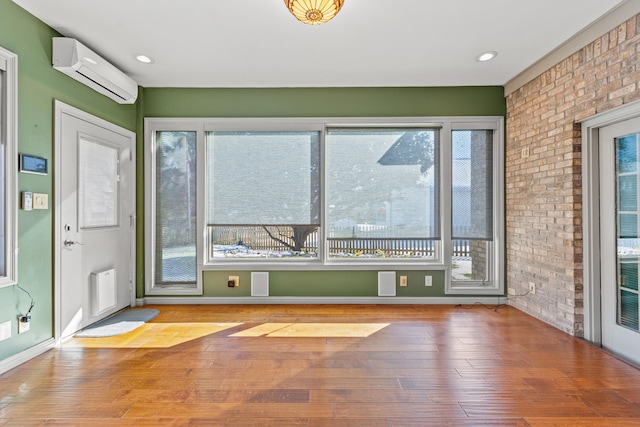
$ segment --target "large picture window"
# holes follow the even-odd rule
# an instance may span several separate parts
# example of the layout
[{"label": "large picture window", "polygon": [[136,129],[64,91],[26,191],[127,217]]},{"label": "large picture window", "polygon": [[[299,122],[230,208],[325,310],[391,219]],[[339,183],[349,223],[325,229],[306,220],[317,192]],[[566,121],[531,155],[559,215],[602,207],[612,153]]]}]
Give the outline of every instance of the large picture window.
[{"label": "large picture window", "polygon": [[440,241],[439,200],[439,129],[427,128],[329,128],[326,137],[326,218],[328,259],[347,259],[356,257],[364,259],[395,258],[418,258],[437,259],[435,242]]},{"label": "large picture window", "polygon": [[181,294],[185,286],[200,287],[201,270],[226,268],[235,270],[304,269],[427,269],[446,270],[446,293],[503,293],[502,272],[502,118],[465,118],[459,121],[455,118],[369,119],[192,119],[187,120],[147,119],[148,158],[148,207],[147,243],[154,248],[154,257],[148,257],[148,277],[153,277],[151,289]]}]

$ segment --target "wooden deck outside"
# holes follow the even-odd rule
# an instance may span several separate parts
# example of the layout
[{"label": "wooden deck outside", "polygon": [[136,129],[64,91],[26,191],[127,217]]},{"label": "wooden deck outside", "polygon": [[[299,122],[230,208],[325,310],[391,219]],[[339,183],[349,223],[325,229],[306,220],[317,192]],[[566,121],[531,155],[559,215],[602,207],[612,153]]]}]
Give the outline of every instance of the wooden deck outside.
[{"label": "wooden deck outside", "polygon": [[0,376],[0,426],[62,425],[67,426],[388,426],[608,426],[640,426],[640,371],[581,340],[565,334],[513,308],[505,306],[495,311],[483,307],[355,305],[273,305],[265,306],[205,305],[201,306],[156,306],[162,313],[147,325],[120,337],[75,339]]}]

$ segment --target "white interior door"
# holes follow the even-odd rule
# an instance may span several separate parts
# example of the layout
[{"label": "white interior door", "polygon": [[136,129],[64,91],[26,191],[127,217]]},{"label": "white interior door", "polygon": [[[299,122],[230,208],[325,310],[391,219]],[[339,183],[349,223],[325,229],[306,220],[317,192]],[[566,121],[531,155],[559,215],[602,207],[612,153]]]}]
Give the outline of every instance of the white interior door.
[{"label": "white interior door", "polygon": [[56,223],[57,287],[59,307],[56,313],[59,321],[59,337],[63,338],[123,308],[134,304],[134,229],[135,215],[134,134],[68,106],[63,106],[57,114],[56,169],[57,214]]},{"label": "white interior door", "polygon": [[600,130],[600,209],[602,336],[602,346],[635,363],[640,364],[639,286],[640,232],[640,119],[633,119],[621,123],[605,127]]}]

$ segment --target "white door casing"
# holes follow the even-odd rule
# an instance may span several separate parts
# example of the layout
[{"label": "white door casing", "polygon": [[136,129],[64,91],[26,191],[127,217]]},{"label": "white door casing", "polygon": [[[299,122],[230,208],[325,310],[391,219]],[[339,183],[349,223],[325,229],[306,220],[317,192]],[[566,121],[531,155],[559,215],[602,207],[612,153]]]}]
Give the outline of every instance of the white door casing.
[{"label": "white door casing", "polygon": [[[54,224],[55,290],[55,339],[61,339],[125,307],[135,305],[135,290],[133,285],[135,276],[135,134],[127,130],[60,102],[55,103],[55,220]],[[96,288],[97,277],[113,279],[114,287],[104,286],[105,280],[101,288]]]}]

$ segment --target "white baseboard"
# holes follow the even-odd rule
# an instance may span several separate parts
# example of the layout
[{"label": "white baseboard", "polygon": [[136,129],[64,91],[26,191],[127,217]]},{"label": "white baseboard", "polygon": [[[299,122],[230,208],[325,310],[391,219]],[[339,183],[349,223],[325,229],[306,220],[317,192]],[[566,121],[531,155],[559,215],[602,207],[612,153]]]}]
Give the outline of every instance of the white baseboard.
[{"label": "white baseboard", "polygon": [[504,304],[508,303],[508,298],[503,296],[487,297],[277,297],[271,296],[265,297],[165,297],[148,296],[136,300],[137,306],[152,305],[170,305],[183,304],[187,305],[212,304],[407,304],[430,305],[447,305],[480,303],[489,304]]},{"label": "white baseboard", "polygon": [[24,351],[0,361],[0,375],[36,357],[55,347],[55,340],[51,338]]}]

